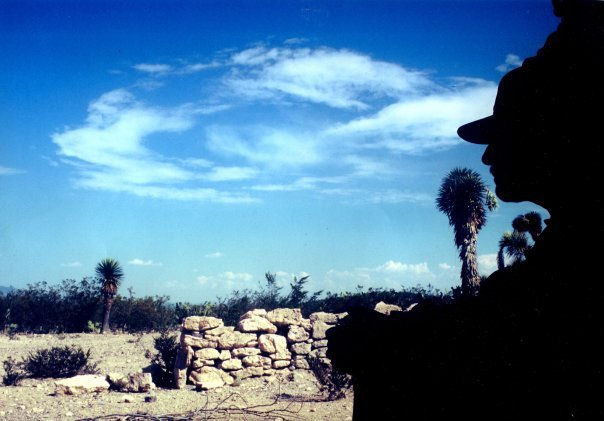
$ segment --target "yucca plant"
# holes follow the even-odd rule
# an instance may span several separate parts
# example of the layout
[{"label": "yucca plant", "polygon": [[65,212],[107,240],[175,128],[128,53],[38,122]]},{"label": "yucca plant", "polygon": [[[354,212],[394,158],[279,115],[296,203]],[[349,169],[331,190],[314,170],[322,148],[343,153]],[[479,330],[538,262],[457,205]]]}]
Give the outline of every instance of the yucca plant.
[{"label": "yucca plant", "polygon": [[488,189],[477,172],[466,168],[454,168],[443,180],[436,201],[438,210],[447,215],[450,224],[454,230],[454,241],[459,251],[459,256],[462,262],[461,273],[461,284],[462,294],[472,294],[476,292],[480,284],[480,278],[477,265],[476,246],[478,233],[486,223],[486,210],[494,210],[497,206],[497,201],[494,194]]},{"label": "yucca plant", "polygon": [[117,260],[110,258],[106,258],[97,264],[95,271],[101,284],[101,290],[104,301],[104,310],[103,323],[101,329],[101,333],[105,333],[109,328],[110,311],[121,281],[124,275],[121,266]]}]

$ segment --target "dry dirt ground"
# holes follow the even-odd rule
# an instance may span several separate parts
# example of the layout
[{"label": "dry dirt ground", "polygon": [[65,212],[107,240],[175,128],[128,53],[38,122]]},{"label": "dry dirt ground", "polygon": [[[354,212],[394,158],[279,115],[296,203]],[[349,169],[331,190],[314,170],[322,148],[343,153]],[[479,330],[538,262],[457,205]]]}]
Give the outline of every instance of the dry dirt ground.
[{"label": "dry dirt ground", "polygon": [[[344,399],[333,402],[320,401],[321,393],[320,386],[309,372],[297,371],[296,379],[289,375],[244,379],[240,386],[215,389],[205,392],[196,392],[192,385],[182,390],[157,389],[149,393],[122,393],[113,391],[77,396],[54,396],[54,379],[26,379],[18,386],[0,386],[0,419],[17,420],[66,420],[95,418],[117,420],[140,419],[212,419],[255,420],[259,419],[276,420],[352,420],[352,392]],[[130,334],[71,334],[17,335],[12,338],[0,334],[0,363],[10,356],[19,360],[25,357],[32,351],[57,346],[76,345],[86,350],[90,347],[92,362],[96,362],[102,374],[113,372],[138,372],[151,363],[145,356],[147,349],[154,354],[153,339],[157,334],[134,335]],[[248,408],[258,405],[265,405],[251,409],[261,414],[243,413],[236,408]],[[155,395],[157,400],[153,402],[144,402],[147,395]],[[5,374],[0,364],[0,378]],[[172,418],[160,417],[173,414]],[[211,410],[217,407],[224,410]]]}]

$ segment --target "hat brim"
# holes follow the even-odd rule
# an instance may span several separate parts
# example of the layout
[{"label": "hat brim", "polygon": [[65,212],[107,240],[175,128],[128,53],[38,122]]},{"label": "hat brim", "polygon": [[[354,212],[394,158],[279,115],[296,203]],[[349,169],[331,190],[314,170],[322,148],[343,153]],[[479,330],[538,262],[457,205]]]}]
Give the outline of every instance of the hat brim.
[{"label": "hat brim", "polygon": [[495,123],[494,116],[492,115],[487,117],[468,123],[458,128],[457,132],[459,136],[466,141],[476,144],[489,144],[493,138],[493,135]]}]

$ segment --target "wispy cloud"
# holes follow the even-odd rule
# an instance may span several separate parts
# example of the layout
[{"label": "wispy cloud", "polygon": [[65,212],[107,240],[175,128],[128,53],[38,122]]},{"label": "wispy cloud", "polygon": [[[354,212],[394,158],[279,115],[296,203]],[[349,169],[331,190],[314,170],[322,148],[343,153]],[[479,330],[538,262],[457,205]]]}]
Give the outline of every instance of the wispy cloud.
[{"label": "wispy cloud", "polygon": [[155,76],[176,75],[183,75],[195,73],[207,70],[208,69],[219,67],[224,64],[214,59],[213,61],[205,63],[194,63],[175,65],[160,63],[151,64],[147,63],[142,63],[134,65],[133,68],[138,71]]},{"label": "wispy cloud", "polygon": [[227,271],[214,275],[206,275],[198,276],[196,279],[199,284],[207,287],[213,289],[220,287],[228,289],[237,288],[246,288],[250,286],[249,284],[253,279],[253,275],[245,272],[237,272]]},{"label": "wispy cloud", "polygon": [[0,176],[3,175],[14,175],[21,174],[25,173],[25,171],[13,168],[2,166],[0,164]]},{"label": "wispy cloud", "polygon": [[234,203],[254,201],[247,194],[223,192],[207,186],[195,186],[197,180],[218,180],[244,176],[249,179],[254,171],[238,168],[218,167],[205,174],[151,150],[145,146],[145,141],[152,135],[159,133],[180,133],[193,128],[196,115],[212,112],[217,108],[204,108],[187,104],[172,108],[151,107],[139,102],[128,90],[118,89],[104,94],[90,104],[85,125],[77,128],[67,128],[52,135],[53,142],[58,145],[62,156],[69,158],[79,174],[76,185],[87,188],[130,193],[138,196],[180,200],[195,200]]},{"label": "wispy cloud", "polygon": [[75,262],[63,263],[61,263],[62,268],[63,267],[67,267],[71,268],[80,267],[82,266],[81,262],[77,261],[73,261]]},{"label": "wispy cloud", "polygon": [[170,65],[166,64],[157,64],[141,63],[133,66],[133,68],[141,72],[152,74],[163,74],[171,72],[174,68]]},{"label": "wispy cloud", "polygon": [[443,263],[439,263],[438,265],[440,269],[447,271],[455,269],[455,266],[453,266],[445,262]]},{"label": "wispy cloud", "polygon": [[210,253],[205,255],[204,257],[207,258],[211,259],[215,259],[223,257],[225,255],[221,252],[217,251],[217,252]]},{"label": "wispy cloud", "polygon": [[514,68],[519,67],[521,66],[523,61],[518,55],[514,54],[507,54],[506,58],[504,63],[497,66],[496,70],[500,72],[505,73]]},{"label": "wispy cloud", "polygon": [[487,115],[496,94],[496,87],[494,83],[482,80],[456,80],[456,86],[431,94],[402,100],[386,106],[373,115],[361,117],[342,124],[338,124],[326,130],[327,135],[352,139],[365,148],[373,148],[384,149],[399,153],[414,154],[451,147],[459,142],[456,131],[461,124]]},{"label": "wispy cloud", "polygon": [[367,287],[379,285],[389,287],[398,288],[402,285],[408,286],[413,285],[419,282],[426,283],[433,281],[435,277],[426,262],[414,263],[406,263],[398,261],[390,260],[376,267],[368,268],[357,268],[350,270],[339,270],[333,269],[328,271],[325,276],[325,280],[331,287],[343,289],[349,289],[351,285],[362,285]]},{"label": "wispy cloud", "polygon": [[344,49],[337,50],[326,48],[270,48],[259,46],[232,54],[231,61],[237,68],[224,81],[236,94],[258,99],[275,99],[282,96],[326,105],[337,108],[369,109],[366,98],[387,97],[398,97],[416,94],[432,87],[433,83],[421,72],[407,69],[396,64],[374,60],[368,56]]},{"label": "wispy cloud", "polygon": [[138,266],[163,266],[163,263],[159,262],[156,262],[152,260],[144,260],[139,258],[135,258],[127,262],[129,265]]}]

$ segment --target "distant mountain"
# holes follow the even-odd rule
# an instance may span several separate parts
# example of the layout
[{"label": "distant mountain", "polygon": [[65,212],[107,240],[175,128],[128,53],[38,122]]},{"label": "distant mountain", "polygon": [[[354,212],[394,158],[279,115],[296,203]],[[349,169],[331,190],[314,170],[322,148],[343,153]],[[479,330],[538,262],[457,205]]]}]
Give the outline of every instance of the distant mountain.
[{"label": "distant mountain", "polygon": [[11,286],[7,287],[3,286],[0,286],[0,295],[9,293],[10,292],[16,290]]}]

